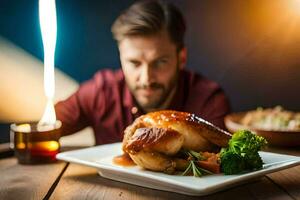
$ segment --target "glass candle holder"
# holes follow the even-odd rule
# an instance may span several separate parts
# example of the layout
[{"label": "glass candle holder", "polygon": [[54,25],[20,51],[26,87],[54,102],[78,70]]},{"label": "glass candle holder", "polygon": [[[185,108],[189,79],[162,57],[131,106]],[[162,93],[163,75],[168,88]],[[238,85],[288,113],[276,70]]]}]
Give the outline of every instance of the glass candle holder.
[{"label": "glass candle holder", "polygon": [[11,134],[10,132],[11,140],[11,147],[14,148],[15,156],[17,157],[19,164],[33,164],[50,163],[56,161],[56,155],[60,150],[60,146],[59,142],[61,126],[62,125],[60,121],[56,121],[55,125],[51,126],[39,126],[37,122],[14,124],[11,125]]}]

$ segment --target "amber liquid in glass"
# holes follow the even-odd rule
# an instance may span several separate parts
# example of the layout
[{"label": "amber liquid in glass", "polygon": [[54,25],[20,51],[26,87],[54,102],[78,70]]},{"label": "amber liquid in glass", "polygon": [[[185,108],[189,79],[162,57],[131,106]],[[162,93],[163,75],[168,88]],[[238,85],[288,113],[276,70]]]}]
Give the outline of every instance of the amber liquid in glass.
[{"label": "amber liquid in glass", "polygon": [[55,129],[41,132],[36,130],[36,124],[31,123],[31,131],[29,132],[14,131],[10,134],[14,134],[14,143],[15,155],[18,159],[19,163],[24,164],[31,164],[50,163],[56,161],[56,155],[60,150],[60,145],[58,141],[59,137],[59,129]]}]

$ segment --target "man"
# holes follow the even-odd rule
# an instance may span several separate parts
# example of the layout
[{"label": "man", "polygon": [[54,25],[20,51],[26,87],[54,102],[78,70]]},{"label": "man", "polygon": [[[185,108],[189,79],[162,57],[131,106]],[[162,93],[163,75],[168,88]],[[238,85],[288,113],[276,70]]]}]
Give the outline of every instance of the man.
[{"label": "man", "polygon": [[112,33],[118,44],[122,69],[116,71],[108,70],[102,70],[95,74],[94,78],[82,84],[78,91],[66,100],[57,104],[56,109],[58,119],[62,121],[65,135],[73,133],[87,126],[91,126],[95,132],[96,144],[110,143],[122,140],[124,129],[137,117],[147,112],[164,109],[169,109],[194,113],[220,127],[224,128],[223,118],[229,111],[228,102],[223,92],[217,84],[197,74],[184,70],[187,54],[184,44],[185,22],[179,10],[172,5],[156,1],[138,1],[119,16],[112,26]]}]

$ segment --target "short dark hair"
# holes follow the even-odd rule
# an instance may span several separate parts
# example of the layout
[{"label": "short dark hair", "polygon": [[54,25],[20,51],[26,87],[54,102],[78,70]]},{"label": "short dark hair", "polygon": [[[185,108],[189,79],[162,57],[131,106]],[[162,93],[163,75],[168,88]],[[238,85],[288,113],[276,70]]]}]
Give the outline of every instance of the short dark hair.
[{"label": "short dark hair", "polygon": [[119,42],[123,39],[128,36],[142,35],[143,36],[152,35],[157,33],[166,29],[172,42],[176,44],[178,51],[184,47],[184,35],[186,30],[186,26],[185,21],[180,11],[174,5],[162,1],[150,0],[146,0],[144,1],[139,1],[135,3],[122,13],[115,21],[112,26],[112,32],[115,40]]}]

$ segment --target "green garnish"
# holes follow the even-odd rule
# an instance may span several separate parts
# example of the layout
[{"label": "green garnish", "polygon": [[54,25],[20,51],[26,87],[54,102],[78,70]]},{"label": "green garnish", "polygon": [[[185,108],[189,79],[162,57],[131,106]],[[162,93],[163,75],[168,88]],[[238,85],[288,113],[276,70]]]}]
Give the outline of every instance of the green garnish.
[{"label": "green garnish", "polygon": [[194,176],[197,177],[201,177],[202,175],[200,168],[198,170],[198,168],[192,160],[190,163],[192,166],[192,171]]},{"label": "green garnish", "polygon": [[196,161],[205,160],[205,158],[201,155],[202,154],[191,150],[182,150],[182,154],[183,152],[187,157],[188,155],[189,164],[185,170],[182,174],[183,176],[191,173],[196,177],[200,177],[205,174],[212,174],[211,172],[200,167],[195,163]]},{"label": "green garnish", "polygon": [[206,159],[202,156],[203,155],[199,153],[192,150],[187,151],[188,154],[198,160],[203,160]]},{"label": "green garnish", "polygon": [[185,171],[181,174],[181,175],[185,176],[183,175],[188,175],[188,174],[190,171],[192,167],[192,163],[191,161]]},{"label": "green garnish", "polygon": [[205,160],[205,159],[202,155],[202,154],[192,150],[181,149],[180,152],[181,153],[187,157],[188,157],[189,160]]},{"label": "green garnish", "polygon": [[189,165],[188,166],[185,171],[180,175],[184,175],[183,176],[190,174],[191,173],[194,175],[192,176],[199,177],[200,177],[205,174],[213,174],[213,173],[200,167],[196,164],[195,165],[195,161],[190,161]]},{"label": "green garnish", "polygon": [[238,131],[234,133],[228,144],[228,148],[222,148],[220,155],[221,161],[221,168],[225,175],[235,174],[240,173],[246,170],[261,169],[263,165],[263,162],[258,152],[263,147],[268,143],[263,137],[258,136],[247,130],[241,130],[243,131]]}]

